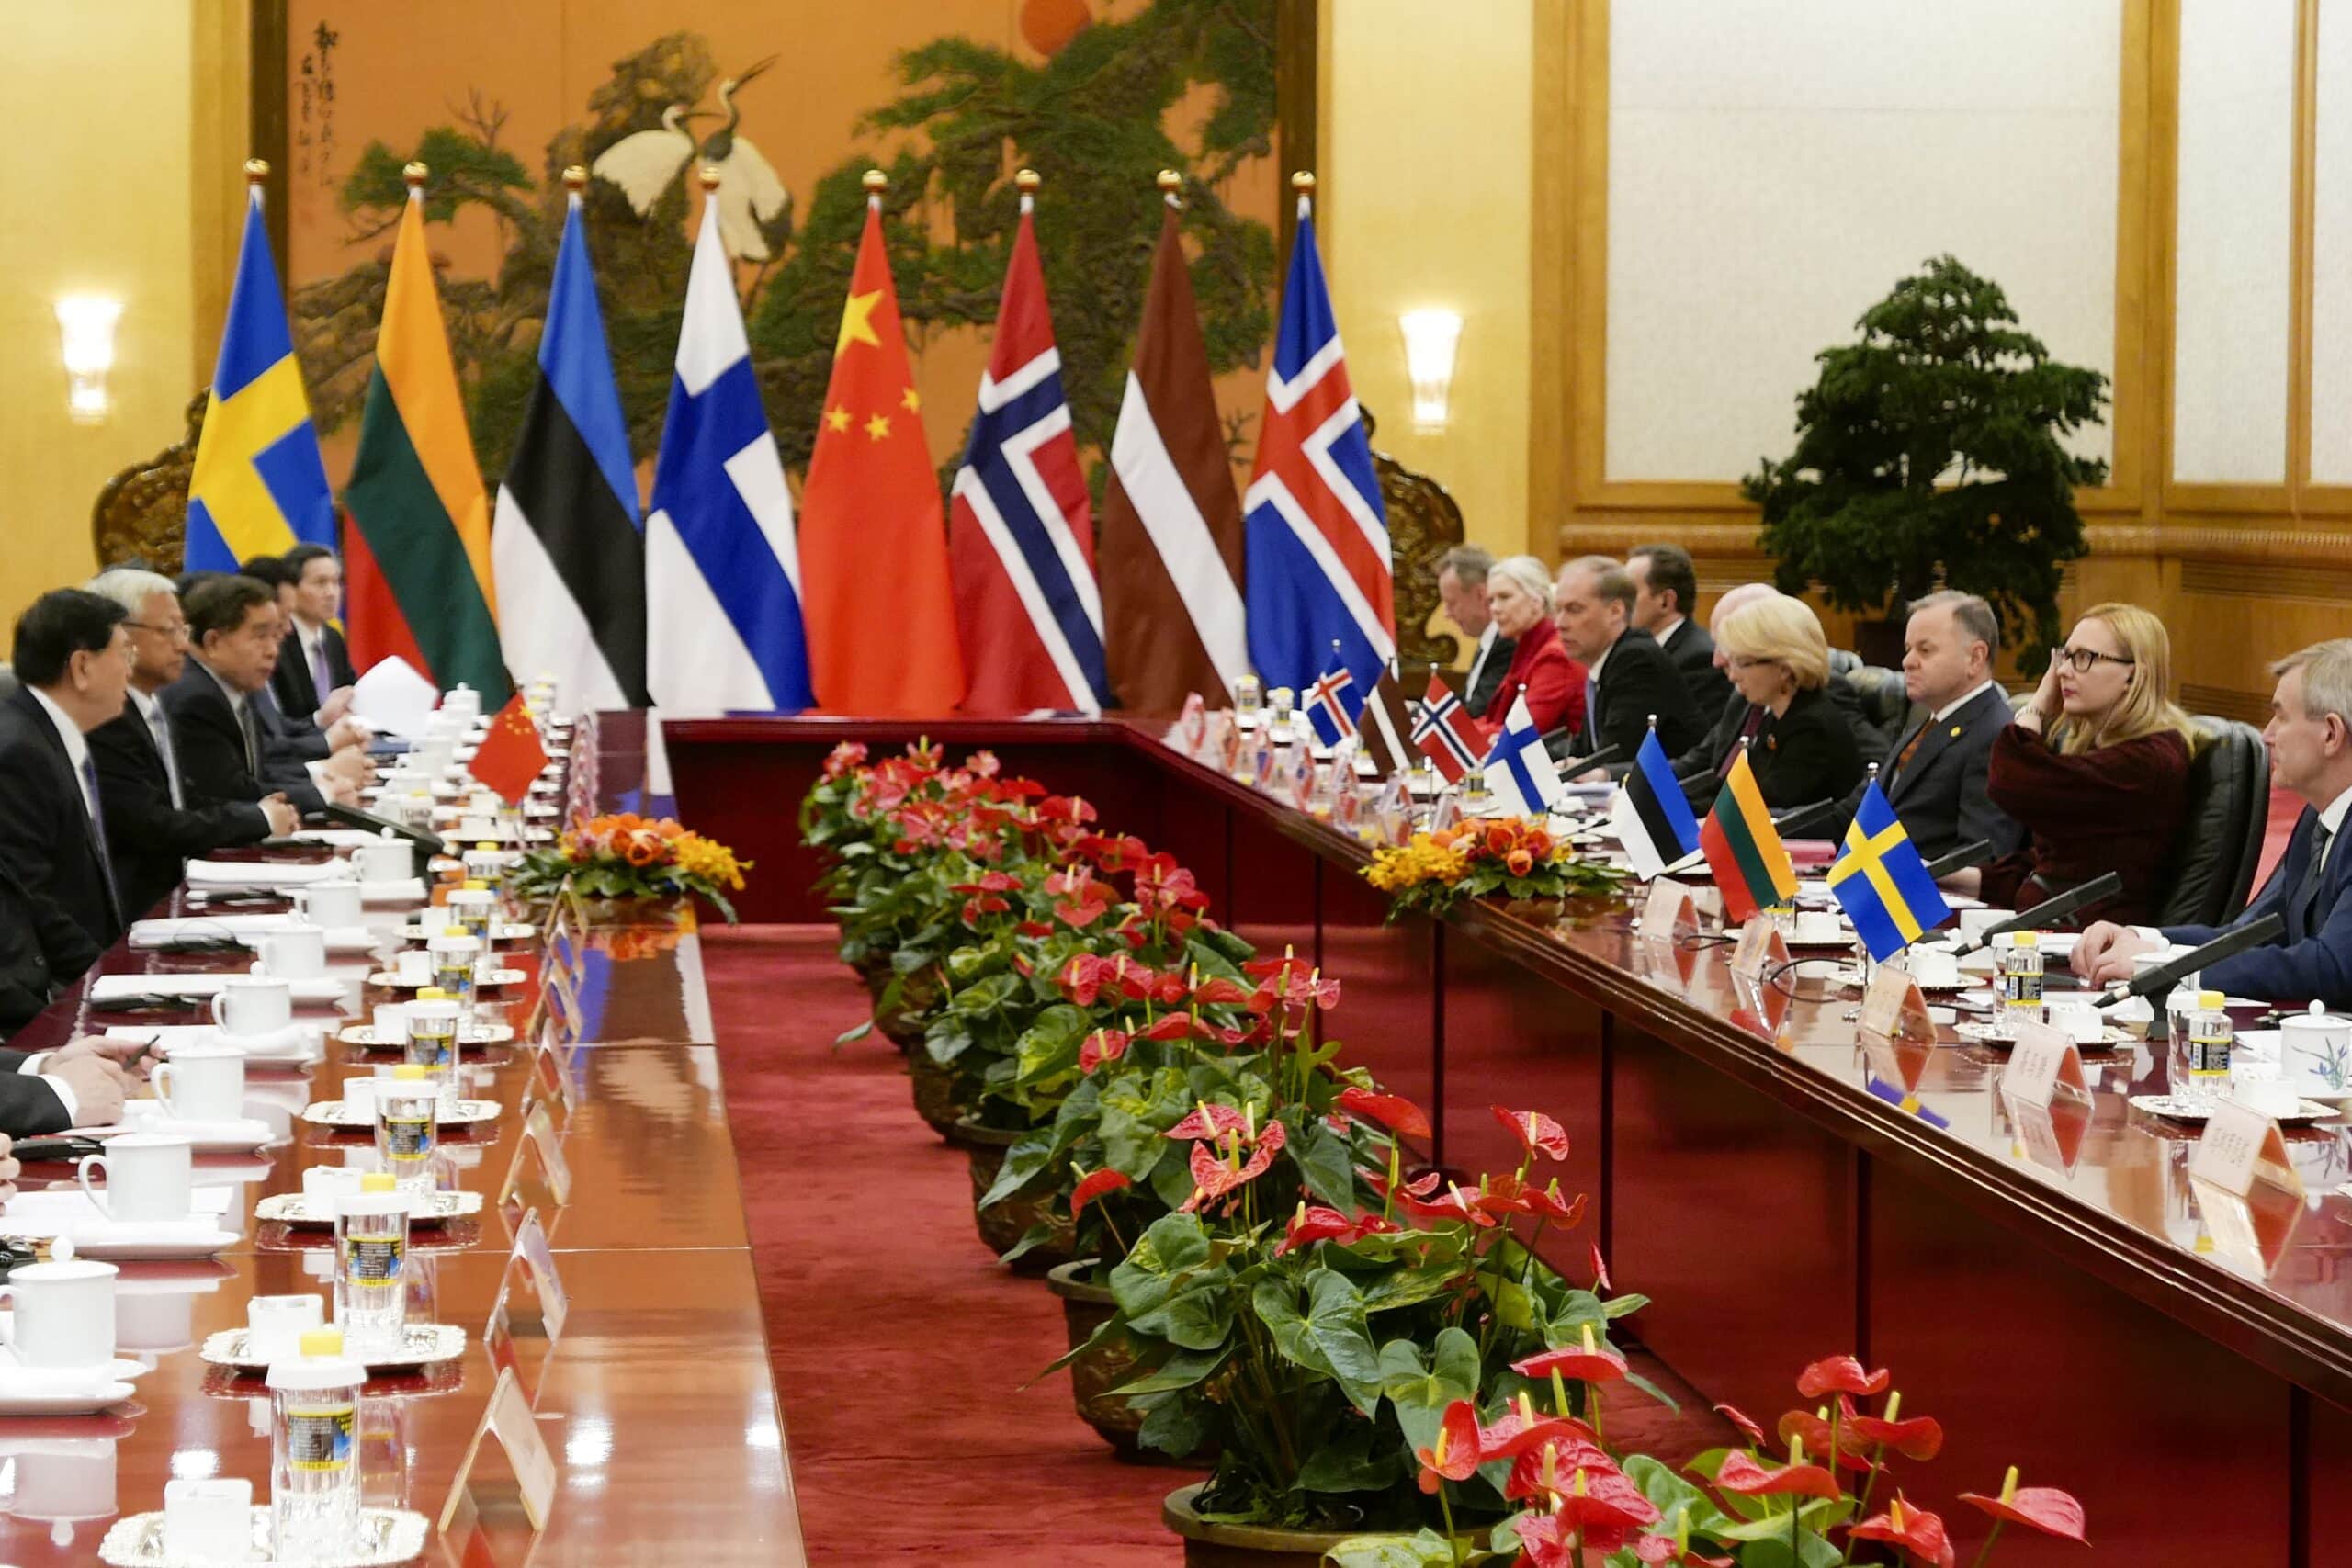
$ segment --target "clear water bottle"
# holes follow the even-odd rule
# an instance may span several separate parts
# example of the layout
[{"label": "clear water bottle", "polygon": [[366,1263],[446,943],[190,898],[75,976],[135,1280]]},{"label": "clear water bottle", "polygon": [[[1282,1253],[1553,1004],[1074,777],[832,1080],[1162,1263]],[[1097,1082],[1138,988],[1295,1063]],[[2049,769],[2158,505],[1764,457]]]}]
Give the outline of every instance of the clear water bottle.
[{"label": "clear water bottle", "polygon": [[2037,931],[2022,931],[2010,933],[2000,956],[2004,1019],[2012,1025],[2020,1022],[2041,1023],[2044,1021],[2044,963]]},{"label": "clear water bottle", "polygon": [[394,1190],[392,1176],[371,1172],[362,1179],[362,1192],[336,1201],[335,1317],[348,1347],[357,1353],[379,1353],[397,1347],[404,1331],[407,1298],[404,1273],[408,1249],[410,1197]]},{"label": "clear water bottle", "polygon": [[2190,974],[2180,980],[2169,994],[2165,1004],[2167,1040],[2177,1043],[2188,1039],[2203,992],[2200,974]]},{"label": "clear water bottle", "polygon": [[429,1192],[434,1189],[430,1165],[436,1145],[436,1122],[440,1093],[422,1065],[405,1062],[392,1068],[390,1077],[377,1080],[375,1134],[380,1169],[394,1177],[398,1190],[404,1192]]},{"label": "clear water bottle", "polygon": [[2186,1028],[2172,1038],[2169,1055],[2170,1087],[2172,1097],[2207,1107],[2229,1096],[2231,1082],[2230,1062],[2233,1045],[2233,1027],[2226,1010],[2223,993],[2210,990],[2199,993],[2195,1009],[2188,1016]]},{"label": "clear water bottle", "polygon": [[403,1061],[422,1066],[443,1098],[456,1094],[458,1089],[461,1006],[437,987],[424,987],[418,992],[417,998],[404,1009],[409,1029]]},{"label": "clear water bottle", "polygon": [[348,1560],[359,1535],[361,1495],[357,1411],[366,1370],[345,1355],[343,1333],[331,1327],[304,1332],[299,1356],[274,1362],[266,1378],[274,1398],[271,1509],[277,1562]]},{"label": "clear water bottle", "polygon": [[447,927],[441,935],[428,940],[433,986],[462,1007],[470,1007],[476,997],[477,973],[482,947],[481,940],[466,932],[461,927]]}]

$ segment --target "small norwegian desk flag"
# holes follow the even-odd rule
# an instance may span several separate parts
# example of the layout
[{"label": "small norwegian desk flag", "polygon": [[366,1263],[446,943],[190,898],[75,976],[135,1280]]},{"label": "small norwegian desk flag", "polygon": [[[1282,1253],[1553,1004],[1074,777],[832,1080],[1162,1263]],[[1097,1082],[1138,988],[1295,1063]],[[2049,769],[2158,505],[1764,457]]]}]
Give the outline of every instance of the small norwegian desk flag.
[{"label": "small norwegian desk flag", "polygon": [[468,768],[476,781],[513,805],[521,802],[549,761],[534,721],[526,710],[522,694],[517,693],[495,716]]},{"label": "small norwegian desk flag", "polygon": [[1485,743],[1476,720],[1471,717],[1458,696],[1433,673],[1411,725],[1411,739],[1448,783],[1458,783],[1470,769],[1478,765]]}]

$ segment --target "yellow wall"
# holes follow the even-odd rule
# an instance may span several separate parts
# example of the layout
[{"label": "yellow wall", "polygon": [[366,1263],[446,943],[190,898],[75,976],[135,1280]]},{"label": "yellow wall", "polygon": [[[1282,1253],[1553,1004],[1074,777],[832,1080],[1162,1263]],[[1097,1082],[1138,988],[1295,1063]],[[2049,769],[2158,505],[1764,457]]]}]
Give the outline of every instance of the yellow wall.
[{"label": "yellow wall", "polygon": [[[1374,444],[1447,486],[1463,509],[1469,538],[1502,554],[1524,552],[1532,536],[1528,514],[1532,140],[1532,38],[1536,0],[1484,0],[1473,9],[1417,0],[1322,0],[1320,233],[1354,390],[1381,423]],[[1398,315],[1421,306],[1454,309],[1464,318],[1448,428],[1430,434],[1413,430]]]},{"label": "yellow wall", "polygon": [[[18,611],[40,591],[78,581],[94,570],[88,517],[97,491],[111,473],[180,439],[183,408],[202,373],[192,371],[194,294],[190,198],[191,62],[197,9],[188,0],[108,0],[103,5],[29,5],[9,7],[8,48],[0,53],[0,96],[18,138],[0,175],[0,655]],[[125,300],[110,383],[116,405],[107,423],[85,427],[69,422],[52,300],[77,291],[107,294]]]}]

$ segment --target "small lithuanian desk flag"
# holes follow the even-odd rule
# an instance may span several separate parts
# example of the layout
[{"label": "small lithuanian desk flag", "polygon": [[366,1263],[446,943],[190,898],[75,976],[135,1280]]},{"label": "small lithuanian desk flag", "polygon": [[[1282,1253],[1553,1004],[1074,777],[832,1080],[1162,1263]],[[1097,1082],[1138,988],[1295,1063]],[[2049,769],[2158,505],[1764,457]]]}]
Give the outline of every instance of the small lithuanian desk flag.
[{"label": "small lithuanian desk flag", "polygon": [[1755,781],[1744,749],[1725,779],[1700,834],[1701,848],[1722,893],[1727,923],[1743,923],[1758,909],[1788,904],[1795,896],[1798,882],[1792,866]]}]

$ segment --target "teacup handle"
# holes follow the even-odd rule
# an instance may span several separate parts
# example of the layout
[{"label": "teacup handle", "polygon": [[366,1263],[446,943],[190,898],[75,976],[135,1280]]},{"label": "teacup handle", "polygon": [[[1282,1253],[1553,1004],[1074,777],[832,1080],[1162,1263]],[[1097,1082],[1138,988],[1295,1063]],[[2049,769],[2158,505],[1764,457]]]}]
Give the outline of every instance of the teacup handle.
[{"label": "teacup handle", "polygon": [[[14,1335],[14,1314],[12,1310],[4,1331],[0,1331],[0,1348],[5,1348],[12,1359],[22,1359],[17,1354]],[[17,1287],[5,1281],[0,1281],[0,1299],[14,1300],[17,1294]]]},{"label": "teacup handle", "polygon": [[106,1156],[100,1153],[83,1156],[76,1166],[77,1179],[82,1190],[101,1212],[111,1218],[110,1205],[98,1189],[93,1187],[90,1178],[93,1168],[107,1168]]},{"label": "teacup handle", "polygon": [[155,1100],[162,1105],[168,1115],[176,1118],[180,1114],[174,1104],[168,1086],[174,1076],[173,1065],[168,1061],[156,1065],[151,1071],[149,1082]]}]

